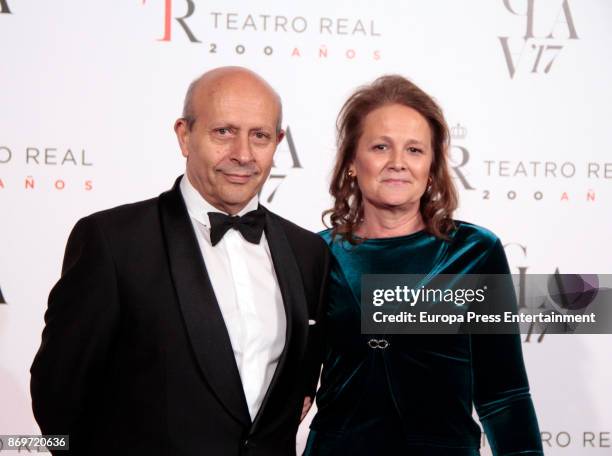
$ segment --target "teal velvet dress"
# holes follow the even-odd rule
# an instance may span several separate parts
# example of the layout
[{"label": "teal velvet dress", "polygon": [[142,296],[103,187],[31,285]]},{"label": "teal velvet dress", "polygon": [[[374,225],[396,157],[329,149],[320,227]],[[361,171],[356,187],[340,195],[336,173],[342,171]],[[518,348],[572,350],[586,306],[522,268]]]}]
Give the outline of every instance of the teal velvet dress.
[{"label": "teal velvet dress", "polygon": [[386,349],[370,348],[367,343],[371,336],[361,334],[360,317],[361,274],[510,274],[502,244],[493,233],[475,225],[460,221],[448,242],[422,231],[407,236],[367,240],[354,247],[338,237],[332,241],[330,229],[320,234],[331,248],[333,259],[328,298],[322,321],[324,330],[323,368],[320,387],[316,396],[318,411],[313,420],[304,456],[396,456],[468,456],[479,455],[482,431],[472,417],[474,405],[494,455],[542,455],[541,439],[522,357],[520,335],[384,335],[390,344]]}]

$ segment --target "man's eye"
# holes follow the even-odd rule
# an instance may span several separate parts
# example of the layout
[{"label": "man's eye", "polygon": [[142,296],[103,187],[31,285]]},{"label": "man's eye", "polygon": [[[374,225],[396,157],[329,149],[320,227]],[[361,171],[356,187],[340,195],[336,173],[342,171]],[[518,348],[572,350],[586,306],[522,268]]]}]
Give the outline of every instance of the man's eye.
[{"label": "man's eye", "polygon": [[213,133],[218,136],[230,136],[234,134],[235,134],[235,130],[231,127],[219,127],[213,129]]},{"label": "man's eye", "polygon": [[269,139],[270,137],[270,135],[266,133],[262,132],[255,132],[255,137],[258,139]]}]

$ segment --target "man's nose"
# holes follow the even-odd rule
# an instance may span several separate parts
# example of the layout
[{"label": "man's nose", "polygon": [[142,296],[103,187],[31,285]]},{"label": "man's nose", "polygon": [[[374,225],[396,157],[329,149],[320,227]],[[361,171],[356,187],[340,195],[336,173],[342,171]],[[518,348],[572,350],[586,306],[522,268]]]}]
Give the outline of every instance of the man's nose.
[{"label": "man's nose", "polygon": [[233,141],[231,153],[231,158],[242,164],[248,163],[253,160],[252,147],[251,143],[250,143],[248,134],[241,134],[236,135],[235,140]]}]

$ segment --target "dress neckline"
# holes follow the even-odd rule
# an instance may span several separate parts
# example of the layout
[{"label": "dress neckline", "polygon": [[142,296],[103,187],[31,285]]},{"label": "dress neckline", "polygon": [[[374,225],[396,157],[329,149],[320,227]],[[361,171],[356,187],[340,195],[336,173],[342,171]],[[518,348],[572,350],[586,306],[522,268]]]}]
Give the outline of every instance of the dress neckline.
[{"label": "dress neckline", "polygon": [[424,228],[415,232],[405,235],[389,237],[375,238],[363,238],[357,235],[353,235],[355,239],[361,240],[361,244],[373,244],[389,242],[400,241],[404,241],[430,234]]}]

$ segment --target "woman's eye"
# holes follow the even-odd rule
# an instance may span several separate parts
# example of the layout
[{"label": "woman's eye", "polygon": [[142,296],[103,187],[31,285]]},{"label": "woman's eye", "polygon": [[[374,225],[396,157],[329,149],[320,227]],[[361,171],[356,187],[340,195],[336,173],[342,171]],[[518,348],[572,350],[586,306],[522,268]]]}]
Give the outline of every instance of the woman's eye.
[{"label": "woman's eye", "polygon": [[422,150],[418,148],[412,147],[410,147],[408,148],[409,152],[414,153],[418,153],[418,154],[422,153]]},{"label": "woman's eye", "polygon": [[376,150],[386,150],[387,146],[384,144],[378,144],[373,147]]}]

